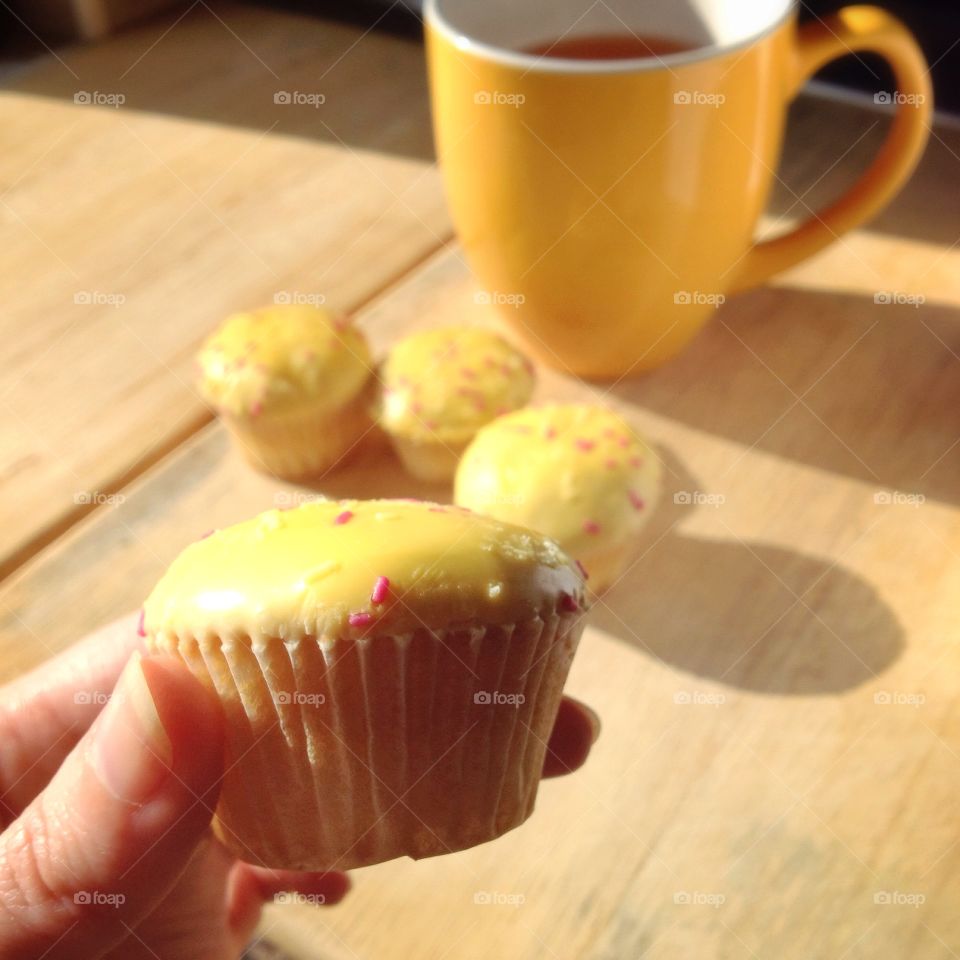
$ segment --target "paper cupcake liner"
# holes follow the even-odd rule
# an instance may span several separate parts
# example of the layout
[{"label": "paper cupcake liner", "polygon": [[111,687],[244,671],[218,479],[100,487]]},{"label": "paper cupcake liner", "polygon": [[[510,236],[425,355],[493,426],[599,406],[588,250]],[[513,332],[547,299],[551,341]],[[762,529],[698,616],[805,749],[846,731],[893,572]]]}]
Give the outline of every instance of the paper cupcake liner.
[{"label": "paper cupcake liner", "polygon": [[407,472],[418,479],[428,482],[442,482],[452,480],[455,474],[461,456],[466,448],[467,443],[414,440],[390,434],[391,442],[400,460]]},{"label": "paper cupcake liner", "polygon": [[308,408],[281,416],[237,417],[226,415],[224,420],[229,431],[249,462],[258,469],[287,480],[305,479],[324,473],[359,450],[362,439],[373,426],[365,399],[358,398],[334,410],[328,407]]},{"label": "paper cupcake liner", "polygon": [[313,638],[284,642],[275,638],[233,640],[173,638],[156,645],[178,656],[222,698],[227,719],[227,771],[213,825],[218,836],[241,860],[276,868],[316,870],[350,869],[403,856],[420,858],[459,850],[490,840],[521,824],[533,810],[546,747],[583,622],[579,614],[552,614],[517,625],[417,632],[400,636]]}]

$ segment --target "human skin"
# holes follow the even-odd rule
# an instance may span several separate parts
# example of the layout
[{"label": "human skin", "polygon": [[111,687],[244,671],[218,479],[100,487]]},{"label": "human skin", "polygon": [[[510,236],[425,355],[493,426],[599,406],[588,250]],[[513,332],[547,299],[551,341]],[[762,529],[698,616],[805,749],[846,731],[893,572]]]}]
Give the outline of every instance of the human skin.
[{"label": "human skin", "polygon": [[[218,700],[175,658],[146,655],[133,614],[104,627],[51,660],[0,689],[0,927],[0,955],[8,960],[123,958],[127,960],[235,960],[253,934],[264,903],[286,890],[315,895],[326,907],[341,901],[351,884],[344,872],[309,873],[266,869],[236,860],[214,837],[209,827],[223,772],[224,722]],[[584,705],[564,697],[549,741],[543,776],[566,774],[582,765],[600,730],[597,716]]]}]

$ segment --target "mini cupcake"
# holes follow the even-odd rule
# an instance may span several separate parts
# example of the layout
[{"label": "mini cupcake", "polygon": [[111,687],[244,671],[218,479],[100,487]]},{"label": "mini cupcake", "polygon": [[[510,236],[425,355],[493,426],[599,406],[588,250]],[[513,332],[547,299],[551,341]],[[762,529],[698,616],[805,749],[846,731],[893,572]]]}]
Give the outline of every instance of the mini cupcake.
[{"label": "mini cupcake", "polygon": [[552,538],[589,571],[591,589],[597,594],[612,584],[622,573],[638,535],[659,495],[660,469],[659,460],[623,419],[606,408],[584,403],[526,409],[498,419],[480,431],[462,458],[455,479],[455,502],[478,512],[535,529]]},{"label": "mini cupcake", "polygon": [[413,501],[313,501],[292,511],[272,511],[194,542],[174,561],[145,604],[143,626],[149,648],[176,656],[221,697],[227,723],[227,770],[213,825],[218,836],[240,859],[277,868],[321,870],[354,868],[402,856],[418,858],[459,850],[494,838],[522,823],[532,812],[550,731],[583,623],[584,583],[581,574],[555,543],[537,534],[458,508]]},{"label": "mini cupcake", "polygon": [[372,362],[363,335],[351,324],[316,306],[284,305],[231,315],[205,342],[198,356],[201,373],[200,388],[205,399],[216,409],[251,465],[279,477],[294,480],[323,474],[353,451],[372,426],[369,411],[372,383]]},{"label": "mini cupcake", "polygon": [[426,481],[452,480],[459,457],[478,429],[498,416],[523,406],[530,398],[535,384],[532,363],[502,338],[489,330],[472,327],[450,327],[413,334],[396,345],[382,368],[382,392],[378,421],[391,438],[400,458],[410,473]]}]

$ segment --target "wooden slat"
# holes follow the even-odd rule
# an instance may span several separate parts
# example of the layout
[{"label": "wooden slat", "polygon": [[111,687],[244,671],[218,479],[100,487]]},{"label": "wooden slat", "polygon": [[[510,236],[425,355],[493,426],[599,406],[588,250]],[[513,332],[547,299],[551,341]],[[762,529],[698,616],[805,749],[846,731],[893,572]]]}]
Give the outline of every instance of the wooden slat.
[{"label": "wooden slat", "polygon": [[[686,354],[648,377],[606,390],[544,374],[538,397],[601,397],[615,404],[655,441],[667,467],[667,488],[634,568],[596,609],[568,689],[598,707],[605,729],[584,772],[544,786],[536,815],[524,828],[485,847],[421,864],[398,862],[358,871],[355,893],[334,911],[271,907],[262,930],[298,957],[566,958],[942,957],[960,941],[954,800],[960,787],[956,696],[960,527],[957,439],[958,251],[951,250],[946,150],[960,151],[957,134],[940,133],[917,176],[878,229],[866,229],[768,288],[729,302]],[[13,674],[105,618],[137,605],[179,548],[207,529],[313,492],[256,475],[236,456],[219,426],[211,425],[123,491],[125,501],[99,510],[0,587],[0,657]],[[379,351],[407,330],[451,320],[492,320],[455,248],[439,254],[359,315]],[[802,116],[784,176],[793,184],[832,161],[874,121],[858,111],[821,105]],[[449,494],[405,479],[385,453],[373,454],[322,486],[330,495]],[[820,200],[851,175],[859,147],[806,198]],[[922,308],[874,304],[875,291],[927,292]],[[908,213],[928,210],[926,225]],[[782,192],[773,209],[790,206]]]},{"label": "wooden slat", "polygon": [[[450,233],[432,162],[421,49],[418,45],[353,27],[246,6],[195,6],[184,18],[155,22],[98,46],[72,50],[22,75],[16,87],[0,94],[0,120],[7,135],[0,161],[0,238],[6,265],[0,277],[0,333],[6,346],[0,380],[0,523],[4,530],[0,575],[12,569],[90,509],[83,503],[122,486],[210,419],[193,389],[192,353],[202,336],[228,311],[270,301],[278,293],[322,297],[338,308],[353,309],[446,241]],[[73,103],[77,93],[126,97],[119,107]],[[276,93],[324,96],[317,106],[274,103]]]}]

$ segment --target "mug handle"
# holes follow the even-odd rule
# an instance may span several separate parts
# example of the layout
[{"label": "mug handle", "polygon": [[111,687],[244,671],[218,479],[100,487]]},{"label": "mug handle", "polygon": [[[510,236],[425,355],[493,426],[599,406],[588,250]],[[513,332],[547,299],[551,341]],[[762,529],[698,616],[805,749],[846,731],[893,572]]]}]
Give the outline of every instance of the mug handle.
[{"label": "mug handle", "polygon": [[785,235],[752,245],[738,269],[730,292],[748,289],[820,251],[844,233],[860,225],[885,206],[906,181],[919,160],[928,139],[933,102],[928,66],[915,39],[900,21],[878,8],[870,6],[848,6],[818,22],[807,23],[798,30],[793,62],[789,72],[787,95],[792,100],[809,77],[828,62],[855,51],[874,52],[887,59],[895,75],[897,110],[890,130],[873,163],[843,196]]}]

